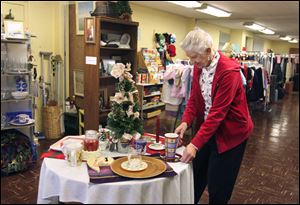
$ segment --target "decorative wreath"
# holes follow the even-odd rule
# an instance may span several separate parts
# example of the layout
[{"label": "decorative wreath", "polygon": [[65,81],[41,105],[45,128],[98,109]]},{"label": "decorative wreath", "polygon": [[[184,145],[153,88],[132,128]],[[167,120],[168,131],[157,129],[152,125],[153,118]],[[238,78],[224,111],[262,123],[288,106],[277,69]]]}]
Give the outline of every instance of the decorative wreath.
[{"label": "decorative wreath", "polygon": [[1,131],[1,175],[6,175],[17,172],[24,171],[28,169],[32,163],[33,153],[33,149],[32,144],[29,138],[25,135],[19,131],[17,130],[11,129],[13,130],[9,130]]}]

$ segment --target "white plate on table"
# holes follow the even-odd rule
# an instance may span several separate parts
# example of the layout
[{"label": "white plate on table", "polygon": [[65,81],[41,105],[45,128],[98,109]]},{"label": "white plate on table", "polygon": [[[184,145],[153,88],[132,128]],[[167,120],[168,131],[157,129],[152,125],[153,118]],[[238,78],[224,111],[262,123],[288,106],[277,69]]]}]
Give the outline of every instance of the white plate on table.
[{"label": "white plate on table", "polygon": [[121,168],[122,168],[128,171],[140,171],[145,170],[148,166],[148,164],[146,162],[142,161],[138,164],[132,165],[130,165],[129,161],[125,161],[121,163]]},{"label": "white plate on table", "polygon": [[85,137],[84,135],[79,135],[81,136],[67,136],[61,139],[50,146],[50,149],[57,151],[62,151],[62,147],[64,142],[67,141],[77,141],[81,143],[83,143],[83,141]]},{"label": "white plate on table", "polygon": [[165,149],[165,145],[160,143],[152,143],[154,144],[150,144],[149,147],[150,149],[155,150],[164,150]]}]

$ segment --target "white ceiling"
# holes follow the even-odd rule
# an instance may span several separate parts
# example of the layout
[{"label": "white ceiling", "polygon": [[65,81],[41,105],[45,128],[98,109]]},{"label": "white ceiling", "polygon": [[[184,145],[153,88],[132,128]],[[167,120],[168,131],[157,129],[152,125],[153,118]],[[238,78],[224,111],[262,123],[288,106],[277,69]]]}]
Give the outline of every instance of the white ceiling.
[{"label": "white ceiling", "polygon": [[278,35],[288,35],[299,40],[299,1],[201,1],[201,3],[206,3],[232,13],[231,17],[227,18],[220,18],[195,11],[191,9],[180,6],[163,1],[131,1],[132,3],[142,5],[148,7],[153,8],[183,16],[190,17],[205,21],[209,23],[233,29],[241,29],[253,31],[243,26],[243,23],[251,21],[276,31],[274,35],[265,35],[258,32],[257,36],[273,40],[279,40]]}]

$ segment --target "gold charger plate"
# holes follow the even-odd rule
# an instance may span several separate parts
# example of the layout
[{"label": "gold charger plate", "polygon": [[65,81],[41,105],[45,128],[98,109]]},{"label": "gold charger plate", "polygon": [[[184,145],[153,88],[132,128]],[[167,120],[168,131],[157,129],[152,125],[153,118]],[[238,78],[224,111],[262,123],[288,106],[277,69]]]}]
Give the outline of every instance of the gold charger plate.
[{"label": "gold charger plate", "polygon": [[134,172],[130,171],[128,171],[122,168],[121,165],[123,162],[128,160],[128,158],[127,157],[123,157],[116,160],[110,165],[111,170],[115,173],[119,175],[124,177],[141,179],[146,178],[150,178],[159,175],[164,172],[167,168],[166,164],[161,160],[155,158],[143,156],[142,158],[148,165],[148,167],[146,169],[139,171]]}]

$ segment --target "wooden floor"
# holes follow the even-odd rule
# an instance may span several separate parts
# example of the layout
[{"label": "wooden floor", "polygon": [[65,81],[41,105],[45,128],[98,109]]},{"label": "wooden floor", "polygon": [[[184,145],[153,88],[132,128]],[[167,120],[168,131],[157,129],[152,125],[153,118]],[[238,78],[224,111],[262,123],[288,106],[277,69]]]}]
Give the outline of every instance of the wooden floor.
[{"label": "wooden floor", "polygon": [[[255,125],[254,132],[249,138],[244,157],[236,184],[229,204],[252,204],[256,203],[261,204],[299,204],[299,93],[294,93],[272,105],[272,112],[266,112],[257,111],[252,114]],[[41,163],[39,160],[33,168],[25,172],[5,177],[1,177],[1,204],[23,203],[28,204],[36,203],[37,197],[39,174]],[[174,118],[164,112],[161,117],[161,133],[171,132],[174,127]],[[145,120],[145,132],[155,133],[155,119]],[[54,142],[45,140],[40,142],[39,150],[39,154],[46,150]],[[208,193],[205,191],[199,203],[208,203]]]}]

